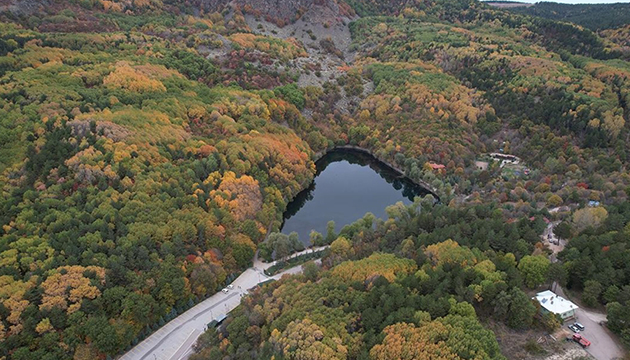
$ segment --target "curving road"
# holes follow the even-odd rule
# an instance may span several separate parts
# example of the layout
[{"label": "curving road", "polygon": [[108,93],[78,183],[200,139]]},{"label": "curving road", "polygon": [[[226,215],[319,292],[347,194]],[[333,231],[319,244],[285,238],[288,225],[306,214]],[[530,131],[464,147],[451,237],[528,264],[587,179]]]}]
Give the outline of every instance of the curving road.
[{"label": "curving road", "polygon": [[[118,359],[121,360],[173,360],[186,359],[192,351],[192,347],[198,338],[204,331],[208,323],[220,316],[228,313],[240,304],[241,297],[245,295],[249,289],[256,287],[258,283],[271,279],[280,279],[283,275],[301,273],[302,265],[295,266],[273,276],[266,276],[263,271],[274,264],[260,262],[256,256],[254,260],[254,266],[243,272],[232,284],[234,288],[227,293],[218,292],[177,317],[152,334]],[[302,251],[291,256],[295,257],[305,253],[319,251],[327,247],[320,247]]]}]

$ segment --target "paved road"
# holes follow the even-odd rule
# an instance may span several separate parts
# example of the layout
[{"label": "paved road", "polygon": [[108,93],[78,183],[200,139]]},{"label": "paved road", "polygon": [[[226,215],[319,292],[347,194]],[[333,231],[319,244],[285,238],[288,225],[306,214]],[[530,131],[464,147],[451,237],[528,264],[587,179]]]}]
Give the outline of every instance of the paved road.
[{"label": "paved road", "polygon": [[[275,261],[271,263],[266,263],[258,258],[258,252],[256,252],[253,262],[253,269],[260,269],[265,270],[269,268],[276,263]],[[304,254],[321,251],[329,247],[329,245],[324,246],[316,247],[306,249],[300,252],[295,253],[289,256],[287,259],[288,260]]]},{"label": "paved road", "polygon": [[[283,275],[300,273],[302,269],[301,265],[289,269],[270,277],[264,274],[264,270],[272,266],[272,263],[263,263],[256,258],[254,260],[254,267],[247,269],[231,284],[235,287],[227,294],[220,292],[203,301],[174,319],[158,330],[119,358],[119,360],[175,360],[186,359],[190,354],[196,340],[210,322],[220,316],[228,313],[239,305],[242,296],[246,294],[248,290],[254,288],[258,283],[270,279],[280,279]],[[314,248],[293,255],[293,257],[304,253],[322,250],[326,247]]]}]

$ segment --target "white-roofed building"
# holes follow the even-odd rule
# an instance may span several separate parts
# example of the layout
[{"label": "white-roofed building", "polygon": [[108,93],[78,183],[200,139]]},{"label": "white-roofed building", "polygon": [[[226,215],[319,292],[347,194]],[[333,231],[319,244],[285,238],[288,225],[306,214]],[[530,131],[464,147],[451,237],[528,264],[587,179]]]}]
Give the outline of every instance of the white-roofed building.
[{"label": "white-roofed building", "polygon": [[535,298],[541,306],[541,311],[543,314],[548,313],[552,313],[560,316],[563,321],[569,319],[575,318],[575,312],[579,307],[572,302],[562,297],[557,295],[551,291],[549,290],[538,293]]}]

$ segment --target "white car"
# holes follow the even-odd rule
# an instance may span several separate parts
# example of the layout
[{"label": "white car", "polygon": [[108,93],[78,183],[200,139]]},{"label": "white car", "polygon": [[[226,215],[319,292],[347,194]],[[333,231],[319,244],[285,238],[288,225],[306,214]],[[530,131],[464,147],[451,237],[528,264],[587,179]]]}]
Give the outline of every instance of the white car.
[{"label": "white car", "polygon": [[223,289],[222,290],[223,293],[227,293],[230,291],[226,288],[225,288]]},{"label": "white car", "polygon": [[227,289],[231,290],[232,289],[235,287],[231,284],[229,284],[228,286],[227,284]]}]

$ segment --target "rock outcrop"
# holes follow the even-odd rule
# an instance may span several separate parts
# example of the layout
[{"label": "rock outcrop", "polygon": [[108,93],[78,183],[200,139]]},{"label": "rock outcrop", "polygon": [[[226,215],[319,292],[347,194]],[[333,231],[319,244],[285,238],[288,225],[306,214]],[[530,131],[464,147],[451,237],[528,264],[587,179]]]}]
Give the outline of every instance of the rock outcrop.
[{"label": "rock outcrop", "polygon": [[204,10],[212,12],[217,11],[222,11],[227,8],[243,11],[242,12],[264,17],[267,20],[281,26],[294,22],[297,20],[313,6],[319,6],[326,7],[339,16],[346,17],[352,17],[355,13],[345,2],[336,0],[197,0],[195,5]]}]

